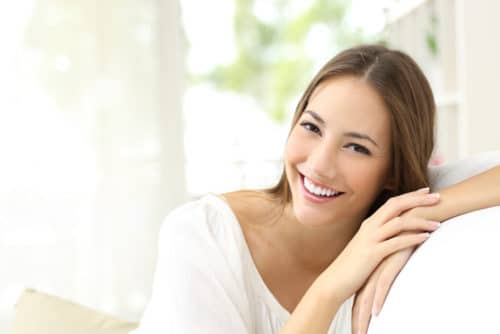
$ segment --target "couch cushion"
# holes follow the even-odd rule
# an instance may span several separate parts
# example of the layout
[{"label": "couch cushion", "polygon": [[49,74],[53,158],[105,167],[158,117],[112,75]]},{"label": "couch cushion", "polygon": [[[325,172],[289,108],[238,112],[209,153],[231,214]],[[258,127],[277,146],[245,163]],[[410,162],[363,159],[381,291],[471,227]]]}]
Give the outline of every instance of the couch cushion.
[{"label": "couch cushion", "polygon": [[16,305],[15,315],[10,334],[117,334],[125,334],[136,328],[137,324],[124,321],[114,317],[68,301],[64,300],[60,298],[36,291],[31,289],[28,289],[23,292]]}]

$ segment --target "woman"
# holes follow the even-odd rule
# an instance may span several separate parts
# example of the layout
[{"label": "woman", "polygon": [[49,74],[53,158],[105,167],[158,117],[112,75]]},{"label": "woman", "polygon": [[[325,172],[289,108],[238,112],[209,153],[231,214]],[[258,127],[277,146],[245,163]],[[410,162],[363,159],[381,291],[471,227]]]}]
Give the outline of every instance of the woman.
[{"label": "woman", "polygon": [[428,193],[427,165],[432,151],[435,106],[429,84],[416,64],[405,54],[379,46],[360,46],[340,53],[324,66],[314,78],[298,104],[284,154],[284,172],[277,186],[271,189],[238,191],[221,195],[210,194],[174,210],[166,219],[160,233],[159,256],[152,298],[137,333],[351,333],[351,311],[356,293],[354,329],[365,331],[374,295],[380,305],[388,289],[377,282],[382,275],[390,284],[415,247],[424,242],[443,220],[468,211],[500,204],[500,196],[493,191],[500,183],[500,168],[496,168],[435,194]]}]

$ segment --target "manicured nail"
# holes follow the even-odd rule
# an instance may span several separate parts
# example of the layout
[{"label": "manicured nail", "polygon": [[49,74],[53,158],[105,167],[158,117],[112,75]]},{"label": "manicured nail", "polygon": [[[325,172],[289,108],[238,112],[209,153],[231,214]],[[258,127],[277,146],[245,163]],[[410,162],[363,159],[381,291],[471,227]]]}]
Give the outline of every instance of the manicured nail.
[{"label": "manicured nail", "polygon": [[441,225],[441,223],[437,221],[430,221],[430,222],[435,228],[439,228]]},{"label": "manicured nail", "polygon": [[422,188],[418,190],[417,189],[417,193],[424,193],[422,194],[428,193],[430,189],[429,187],[424,187],[426,188]]},{"label": "manicured nail", "polygon": [[432,199],[439,199],[440,197],[440,193],[430,193],[432,194],[428,194],[427,196]]}]

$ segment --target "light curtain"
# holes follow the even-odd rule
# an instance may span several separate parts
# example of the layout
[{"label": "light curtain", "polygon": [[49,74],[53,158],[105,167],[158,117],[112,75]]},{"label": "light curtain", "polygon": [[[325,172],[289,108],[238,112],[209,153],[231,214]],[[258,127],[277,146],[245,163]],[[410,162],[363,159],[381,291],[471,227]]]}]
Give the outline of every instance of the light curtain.
[{"label": "light curtain", "polygon": [[149,299],[156,257],[157,231],[166,212],[187,199],[185,186],[181,97],[183,88],[185,44],[180,26],[179,4],[173,0],[109,0],[103,1],[25,0],[3,5],[1,10],[0,35],[3,45],[0,57],[0,156],[0,333],[6,332],[13,314],[13,306],[22,289],[31,287],[55,294],[132,321],[138,321]]}]

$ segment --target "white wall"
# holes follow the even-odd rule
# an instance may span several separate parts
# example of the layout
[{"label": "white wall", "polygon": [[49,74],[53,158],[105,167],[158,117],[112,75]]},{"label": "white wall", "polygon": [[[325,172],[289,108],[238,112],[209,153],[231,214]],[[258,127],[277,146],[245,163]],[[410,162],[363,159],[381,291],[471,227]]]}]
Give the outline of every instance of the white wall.
[{"label": "white wall", "polygon": [[[423,0],[407,6],[401,11],[398,5],[390,10],[389,20],[386,30],[390,46],[403,50],[413,57],[422,68],[431,83],[437,103],[437,142],[434,161],[453,161],[481,152],[500,149],[500,133],[497,129],[500,119],[500,101],[498,97],[498,79],[500,75],[500,41],[496,36],[496,32],[500,31],[500,20],[495,16],[500,8],[500,2],[484,0],[477,1],[457,0]],[[426,40],[427,34],[434,30],[439,51],[434,56],[429,50]],[[433,28],[431,22],[434,14],[437,18],[437,25]]]},{"label": "white wall", "polygon": [[500,2],[484,0],[474,1],[461,0],[457,2],[458,33],[457,37],[460,42],[457,56],[458,60],[460,77],[460,85],[464,98],[463,109],[464,115],[461,126],[465,140],[460,152],[462,157],[483,151],[496,150],[500,149],[500,98],[499,82],[500,76],[500,40],[497,35],[500,30],[500,21],[497,16],[500,11]]}]

